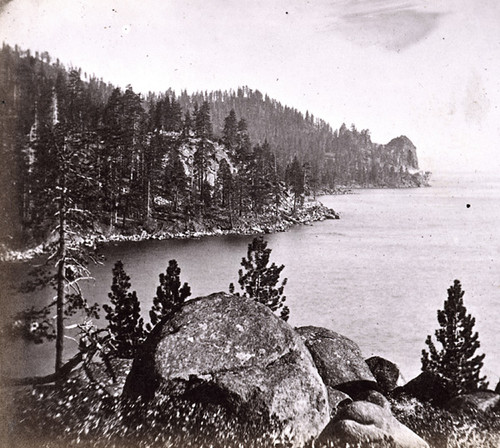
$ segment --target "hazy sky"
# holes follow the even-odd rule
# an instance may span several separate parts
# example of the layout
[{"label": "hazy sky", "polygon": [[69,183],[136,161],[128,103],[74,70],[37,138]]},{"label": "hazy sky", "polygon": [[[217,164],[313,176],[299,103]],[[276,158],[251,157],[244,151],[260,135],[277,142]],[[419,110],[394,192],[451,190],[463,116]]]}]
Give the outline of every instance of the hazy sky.
[{"label": "hazy sky", "polygon": [[33,50],[48,51],[52,56],[121,86],[131,83],[136,91],[162,91],[168,88],[194,90],[227,89],[247,85],[302,111],[307,110],[331,123],[335,129],[343,122],[370,129],[374,141],[384,143],[401,134],[407,135],[417,146],[422,168],[431,170],[500,169],[500,2],[496,0],[310,0],[0,0],[0,39]]}]

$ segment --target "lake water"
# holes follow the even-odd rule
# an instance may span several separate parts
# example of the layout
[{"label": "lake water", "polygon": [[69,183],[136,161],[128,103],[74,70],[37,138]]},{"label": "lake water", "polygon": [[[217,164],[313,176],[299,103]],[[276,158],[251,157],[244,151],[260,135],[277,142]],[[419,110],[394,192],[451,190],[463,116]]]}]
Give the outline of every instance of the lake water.
[{"label": "lake water", "polygon": [[[500,372],[500,338],[498,334],[500,311],[500,178],[481,174],[456,175],[434,175],[431,188],[390,190],[386,189],[356,190],[354,194],[320,198],[324,204],[341,213],[341,219],[324,221],[310,226],[298,226],[285,233],[265,235],[272,252],[271,260],[286,266],[282,274],[289,279],[285,291],[290,312],[290,323],[294,326],[313,325],[326,327],[347,336],[359,344],[365,357],[380,355],[398,364],[407,381],[419,373],[421,352],[426,336],[437,328],[436,310],[443,307],[448,288],[456,278],[462,282],[466,307],[475,317],[482,352],[486,353],[484,373],[488,375],[492,388],[496,386]],[[115,260],[122,260],[141,301],[145,317],[155,294],[159,273],[165,270],[169,260],[175,258],[182,269],[181,280],[190,283],[193,297],[217,291],[227,291],[230,282],[237,283],[239,265],[252,236],[225,236],[188,240],[150,241],[109,245],[103,251],[107,259],[105,265],[92,268],[96,284],[86,287],[89,301],[106,302],[111,282],[111,270]],[[21,363],[25,372],[50,373],[53,363],[50,347],[27,348],[17,354],[17,364]],[[69,339],[66,343],[68,357],[77,345]]]}]

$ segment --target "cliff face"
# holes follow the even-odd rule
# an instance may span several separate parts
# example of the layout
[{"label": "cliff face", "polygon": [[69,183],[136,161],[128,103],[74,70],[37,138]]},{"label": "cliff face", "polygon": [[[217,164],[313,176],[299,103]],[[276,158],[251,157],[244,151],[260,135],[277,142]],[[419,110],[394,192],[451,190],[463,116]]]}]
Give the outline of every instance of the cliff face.
[{"label": "cliff face", "polygon": [[325,166],[333,172],[334,183],[342,185],[365,187],[415,187],[427,185],[427,175],[419,172],[418,159],[415,145],[405,135],[395,138],[385,145],[372,142],[369,130],[358,131],[353,124],[349,130],[343,124],[337,133],[335,131],[331,150],[326,153],[327,158]]},{"label": "cliff face", "polygon": [[377,153],[372,162],[372,177],[369,179],[371,186],[396,187],[413,187],[428,186],[429,182],[430,172],[419,171],[419,167],[416,147],[408,137],[403,135],[393,139],[388,143],[384,145],[379,145],[375,152]]}]

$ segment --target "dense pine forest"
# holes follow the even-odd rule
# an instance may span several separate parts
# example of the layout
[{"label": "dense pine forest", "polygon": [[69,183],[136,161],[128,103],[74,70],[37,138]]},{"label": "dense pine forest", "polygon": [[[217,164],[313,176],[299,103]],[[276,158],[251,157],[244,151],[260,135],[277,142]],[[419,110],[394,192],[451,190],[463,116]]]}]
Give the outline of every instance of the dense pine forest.
[{"label": "dense pine forest", "polygon": [[177,95],[172,90],[141,95],[128,86],[123,90],[78,69],[66,67],[46,53],[34,54],[3,44],[0,54],[0,86],[1,100],[0,131],[2,170],[0,190],[2,211],[1,240],[8,245],[46,240],[58,225],[62,228],[67,224],[56,220],[70,220],[77,231],[103,229],[132,229],[173,220],[187,226],[195,219],[217,219],[222,227],[229,228],[245,217],[266,215],[278,217],[286,203],[292,211],[301,205],[304,196],[332,190],[340,186],[420,186],[426,177],[419,173],[415,147],[408,138],[401,136],[384,145],[372,143],[369,130],[358,131],[354,125],[333,130],[330,125],[308,113],[303,114],[249,88],[240,88],[235,91],[200,92],[190,95],[184,91]]}]

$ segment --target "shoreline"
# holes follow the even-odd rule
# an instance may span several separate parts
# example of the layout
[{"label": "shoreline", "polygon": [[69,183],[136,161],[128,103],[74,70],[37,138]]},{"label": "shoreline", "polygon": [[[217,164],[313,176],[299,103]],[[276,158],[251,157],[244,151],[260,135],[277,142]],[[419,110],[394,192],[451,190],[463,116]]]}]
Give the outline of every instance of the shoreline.
[{"label": "shoreline", "polygon": [[[92,246],[118,242],[137,242],[150,240],[186,239],[216,236],[266,234],[286,231],[294,225],[307,225],[328,219],[340,219],[339,213],[325,206],[317,199],[309,199],[302,207],[295,212],[290,212],[290,204],[287,210],[281,208],[281,214],[278,219],[270,214],[264,214],[259,218],[249,217],[230,229],[223,228],[220,221],[211,226],[206,223],[197,223],[200,229],[179,231],[162,229],[149,231],[139,226],[132,234],[127,234],[122,231],[106,232],[95,232],[82,238],[80,244]],[[400,185],[396,187],[388,185],[379,186],[371,185],[352,185],[348,186],[340,185],[332,189],[324,189],[317,192],[316,197],[335,195],[356,195],[357,190],[370,189],[402,189],[429,187],[430,171],[422,184],[412,184]],[[4,244],[0,243],[0,263],[9,263],[24,262],[46,253],[47,241],[34,247],[17,250],[11,249]],[[191,220],[190,224],[196,222]]]},{"label": "shoreline", "polygon": [[[278,218],[265,214],[258,217],[249,217],[230,229],[221,228],[221,222],[211,225],[202,219],[201,224],[192,222],[192,229],[181,231],[159,229],[151,231],[139,227],[136,232],[125,234],[121,232],[113,232],[108,234],[96,233],[82,237],[79,243],[89,247],[93,247],[118,242],[137,242],[151,240],[188,239],[194,239],[213,236],[267,234],[286,231],[296,225],[312,225],[312,223],[331,219],[339,219],[340,215],[332,209],[323,205],[320,201],[312,200],[304,205],[293,214],[282,211]],[[12,250],[0,244],[0,263],[8,263],[25,262],[47,253],[47,241],[34,247],[22,250]]]}]

